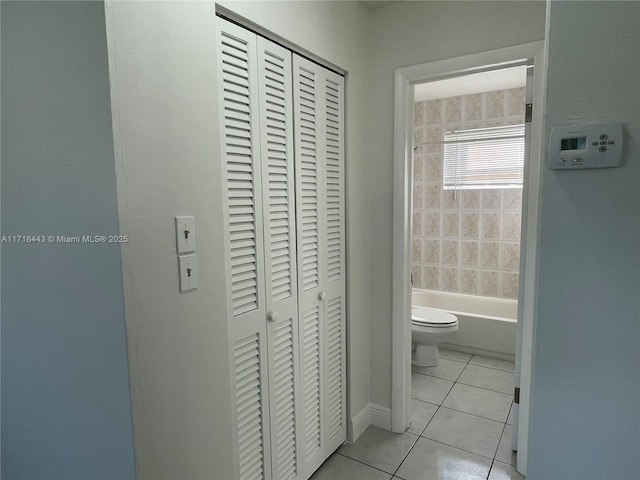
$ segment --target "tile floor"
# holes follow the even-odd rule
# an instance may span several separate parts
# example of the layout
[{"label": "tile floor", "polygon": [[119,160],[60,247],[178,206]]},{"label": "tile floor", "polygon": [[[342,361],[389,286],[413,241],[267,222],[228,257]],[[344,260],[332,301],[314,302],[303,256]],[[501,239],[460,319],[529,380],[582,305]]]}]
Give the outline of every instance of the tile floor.
[{"label": "tile floor", "polygon": [[345,444],[325,462],[313,476],[311,480],[388,480],[393,479],[416,480],[453,480],[470,479],[493,480],[524,479],[515,469],[515,455],[510,449],[512,425],[511,415],[514,371],[515,363],[440,349],[440,364],[436,367],[414,367],[412,375],[411,426],[405,434],[397,434],[372,426],[365,431],[355,444]]}]

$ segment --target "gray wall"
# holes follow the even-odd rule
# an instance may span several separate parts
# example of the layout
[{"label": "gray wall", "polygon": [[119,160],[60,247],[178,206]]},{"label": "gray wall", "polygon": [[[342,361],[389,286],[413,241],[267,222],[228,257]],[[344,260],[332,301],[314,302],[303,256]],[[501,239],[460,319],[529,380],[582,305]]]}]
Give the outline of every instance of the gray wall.
[{"label": "gray wall", "polygon": [[621,168],[570,172],[543,170],[536,342],[532,391],[528,479],[638,479],[640,455],[640,314],[638,297],[640,289],[640,58],[640,3],[634,2],[552,2],[547,20],[549,48],[546,111],[546,139],[554,126],[615,119],[623,121],[625,141]]},{"label": "gray wall", "polygon": [[372,279],[371,310],[371,373],[371,403],[386,407],[391,407],[391,330],[392,262],[393,244],[392,240],[393,172],[393,103],[394,69],[541,40],[544,36],[545,2],[512,1],[406,1],[372,11],[371,36],[371,66],[369,78],[370,112],[369,143],[371,226],[371,275]]},{"label": "gray wall", "polygon": [[[37,478],[125,479],[134,477],[134,467],[125,335],[120,249],[118,244],[2,244],[2,479]],[[118,233],[115,174],[112,139],[104,8],[103,2],[1,2],[2,106],[2,235],[106,235]]]}]

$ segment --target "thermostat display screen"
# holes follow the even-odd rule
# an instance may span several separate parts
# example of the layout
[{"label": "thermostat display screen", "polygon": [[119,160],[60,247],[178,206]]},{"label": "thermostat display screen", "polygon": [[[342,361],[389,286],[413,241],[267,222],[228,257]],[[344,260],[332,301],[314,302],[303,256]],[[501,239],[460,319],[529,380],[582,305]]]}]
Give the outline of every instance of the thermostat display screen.
[{"label": "thermostat display screen", "polygon": [[579,137],[577,138],[565,138],[561,140],[561,151],[574,150],[586,150],[586,137]]}]

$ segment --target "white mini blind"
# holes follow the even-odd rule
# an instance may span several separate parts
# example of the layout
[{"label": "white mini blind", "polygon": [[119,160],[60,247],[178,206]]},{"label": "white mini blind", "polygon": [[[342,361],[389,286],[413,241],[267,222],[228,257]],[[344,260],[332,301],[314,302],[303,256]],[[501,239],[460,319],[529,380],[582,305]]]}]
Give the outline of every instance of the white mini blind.
[{"label": "white mini blind", "polygon": [[443,189],[451,190],[522,187],[523,179],[525,135],[525,128],[523,124],[515,125],[444,132],[444,152]]}]

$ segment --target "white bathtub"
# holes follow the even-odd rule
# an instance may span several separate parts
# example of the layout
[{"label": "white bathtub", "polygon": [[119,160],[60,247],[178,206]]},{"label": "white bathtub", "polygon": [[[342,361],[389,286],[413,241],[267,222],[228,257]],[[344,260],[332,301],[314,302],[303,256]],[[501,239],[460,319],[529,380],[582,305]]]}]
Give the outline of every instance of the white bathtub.
[{"label": "white bathtub", "polygon": [[439,344],[443,348],[513,361],[515,356],[516,321],[517,317],[517,301],[513,300],[476,296],[428,290],[412,289],[412,306],[424,306],[446,311],[457,316],[459,324],[459,330],[445,343]]}]

